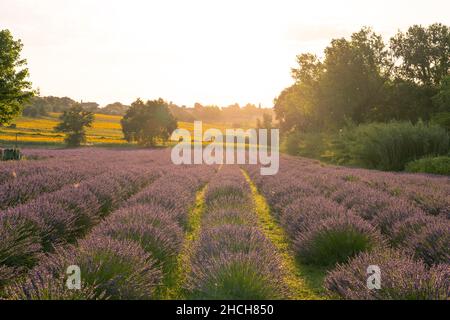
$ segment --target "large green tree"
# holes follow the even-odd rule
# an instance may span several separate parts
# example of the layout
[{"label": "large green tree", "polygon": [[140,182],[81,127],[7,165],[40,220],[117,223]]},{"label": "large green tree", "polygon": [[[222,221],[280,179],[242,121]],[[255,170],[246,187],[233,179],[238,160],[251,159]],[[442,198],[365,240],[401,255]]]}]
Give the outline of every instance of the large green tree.
[{"label": "large green tree", "polygon": [[329,121],[339,127],[348,119],[356,123],[360,123],[372,120],[374,112],[383,104],[384,98],[383,88],[389,79],[392,65],[388,51],[380,35],[376,34],[369,28],[364,28],[358,32],[353,34],[350,40],[343,39],[333,40],[330,46],[325,51],[324,67],[326,71],[323,75],[321,82],[321,103],[327,108],[323,111],[329,115]]},{"label": "large green tree", "polygon": [[341,127],[348,120],[358,123],[373,119],[384,100],[384,87],[390,79],[392,64],[389,53],[380,35],[376,34],[369,28],[364,28],[353,34],[349,40],[343,38],[333,40],[325,50],[325,56],[322,62],[315,55],[305,54],[297,56],[298,68],[292,69],[292,74],[295,81],[294,85],[283,91],[275,102],[275,110],[283,131],[300,131],[331,130]]},{"label": "large green tree", "polygon": [[325,50],[323,60],[311,54],[302,54],[297,57],[298,67],[292,70],[292,75],[295,81],[293,85],[283,91],[275,101],[275,111],[282,130],[285,134],[292,132],[334,131],[343,127],[350,122],[357,124],[376,121],[407,120],[415,122],[421,119],[427,121],[433,118],[435,114],[445,112],[450,108],[447,97],[446,82],[450,72],[450,28],[441,24],[434,24],[428,27],[413,26],[406,32],[399,32],[391,39],[390,46],[384,43],[382,37],[368,28],[363,28],[348,39],[334,39]]},{"label": "large green tree", "polygon": [[121,122],[123,132],[126,140],[130,142],[136,142],[142,145],[154,145],[159,141],[167,141],[171,134],[177,127],[177,121],[173,116],[169,109],[169,104],[162,99],[144,102],[138,98],[127,111]]},{"label": "large green tree", "polygon": [[391,39],[391,47],[393,54],[399,61],[397,68],[399,75],[404,79],[413,82],[438,88],[443,78],[449,75],[450,71],[450,27],[437,23],[426,27],[415,25],[411,27],[405,32],[400,32]]},{"label": "large green tree", "polygon": [[0,30],[0,125],[7,124],[11,122],[16,117],[21,113],[23,103],[33,96],[34,93],[31,88],[31,82],[27,80],[29,73],[28,69],[26,67],[26,60],[21,58],[20,54],[23,46],[20,40],[15,40],[9,30]]},{"label": "large green tree", "polygon": [[91,126],[94,120],[94,114],[91,112],[84,109],[81,105],[77,104],[65,111],[63,113],[60,117],[60,123],[55,127],[55,131],[62,132],[66,134],[65,140],[68,146],[75,147],[82,145],[80,144],[86,142],[86,128]]}]

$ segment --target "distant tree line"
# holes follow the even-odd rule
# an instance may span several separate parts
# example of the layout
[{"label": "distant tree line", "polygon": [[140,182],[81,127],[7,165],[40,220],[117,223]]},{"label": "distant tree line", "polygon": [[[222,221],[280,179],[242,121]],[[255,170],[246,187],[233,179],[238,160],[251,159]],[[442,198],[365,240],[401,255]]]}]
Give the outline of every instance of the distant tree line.
[{"label": "distant tree line", "polygon": [[[259,107],[253,104],[248,104],[242,107],[237,104],[224,107],[212,106],[204,106],[197,102],[192,109],[185,106],[179,106],[171,102],[166,105],[174,117],[179,121],[192,122],[195,120],[199,120],[207,122],[223,122],[238,125],[255,124],[258,119],[262,119],[264,115],[272,115],[272,110]],[[125,115],[130,106],[117,102],[109,104],[104,107],[99,107],[99,104],[94,102],[79,102],[67,97],[59,97],[47,96],[47,97],[33,96],[25,105],[23,112],[23,116],[34,117],[41,117],[46,116],[51,112],[56,112],[61,113],[68,110],[74,106],[80,106],[83,110],[98,114],[119,115]]]},{"label": "distant tree line", "polygon": [[236,103],[225,107],[221,107],[214,105],[207,105],[205,106],[199,103],[195,103],[193,108],[188,108],[184,106],[180,107],[172,104],[169,106],[171,111],[178,120],[181,121],[191,122],[195,120],[201,120],[207,122],[219,122],[231,124],[234,126],[255,125],[258,119],[262,119],[264,115],[272,115],[272,110],[258,106],[249,103],[243,106]]},{"label": "distant tree line", "polygon": [[34,96],[24,105],[23,114],[24,116],[33,117],[38,117],[47,116],[51,112],[56,112],[60,113],[68,110],[75,106],[80,106],[83,110],[95,113],[114,115],[124,115],[129,106],[121,104],[120,102],[109,104],[102,108],[100,108],[98,103],[94,102],[78,102],[68,97],[63,97],[45,96],[47,97]]}]

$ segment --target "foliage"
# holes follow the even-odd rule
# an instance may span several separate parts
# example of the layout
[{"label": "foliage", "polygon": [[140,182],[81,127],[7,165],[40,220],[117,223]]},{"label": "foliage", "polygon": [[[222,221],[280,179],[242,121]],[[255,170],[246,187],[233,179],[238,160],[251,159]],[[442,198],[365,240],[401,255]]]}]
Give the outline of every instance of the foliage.
[{"label": "foliage", "polygon": [[273,128],[273,119],[272,115],[268,114],[263,114],[262,120],[258,119],[257,118],[257,123],[256,127],[259,129],[265,129],[269,130]]},{"label": "foliage", "polygon": [[448,76],[442,79],[441,85],[437,94],[433,97],[433,101],[440,112],[450,112],[450,75],[448,75]]},{"label": "foliage", "polygon": [[391,39],[391,47],[394,57],[403,60],[397,69],[400,76],[406,80],[413,82],[418,82],[424,85],[437,87],[443,78],[449,76],[450,64],[450,27],[437,23],[425,28],[419,25],[412,26],[404,33],[400,32]]},{"label": "foliage", "polygon": [[411,162],[407,164],[405,170],[408,172],[421,173],[425,173],[445,175],[450,175],[450,157],[446,156],[436,157],[435,158],[429,157],[424,158]]},{"label": "foliage", "polygon": [[13,149],[7,149],[1,150],[0,148],[0,160],[6,161],[13,160],[21,160],[22,158],[22,154],[20,150],[15,148]]},{"label": "foliage", "polygon": [[450,132],[450,112],[442,112],[434,114],[431,120],[431,123],[436,124],[444,128],[449,132]]},{"label": "foliage", "polygon": [[291,132],[283,139],[281,147],[281,150],[291,155],[298,155],[300,150],[300,143],[301,137],[300,139],[300,134],[296,132]]},{"label": "foliage", "polygon": [[308,264],[333,267],[337,263],[342,263],[355,256],[360,252],[369,251],[383,244],[381,237],[372,226],[360,218],[349,215],[335,215],[334,217],[318,221],[315,225],[301,230],[296,237],[294,243],[295,250],[301,261]]},{"label": "foliage", "polygon": [[119,102],[114,102],[116,103],[109,104],[102,108],[98,109],[98,113],[113,115],[125,115],[125,114],[128,109],[130,107]]},{"label": "foliage", "polygon": [[169,110],[168,104],[162,99],[144,102],[139,99],[132,103],[132,104],[121,121],[122,129],[126,140],[130,142],[136,142],[143,145],[155,145],[158,139],[163,141],[167,141],[171,134],[177,127],[177,122]]},{"label": "foliage", "polygon": [[63,113],[60,117],[60,124],[54,128],[56,132],[62,132],[66,134],[65,142],[70,146],[80,146],[80,144],[86,142],[86,134],[85,127],[91,127],[94,120],[94,115],[92,112],[84,110],[81,105],[75,105],[68,110]]},{"label": "foliage", "polygon": [[[447,299],[450,289],[448,279],[450,272],[448,265],[442,265],[434,267],[429,270],[422,262],[414,261],[411,257],[395,251],[389,250],[381,250],[371,253],[362,253],[347,264],[339,265],[335,270],[328,274],[324,284],[332,296],[352,300],[432,300]],[[380,290],[370,290],[367,286],[367,268],[371,265],[377,265],[381,270],[381,286]]]},{"label": "foliage", "polygon": [[316,56],[309,54],[302,54],[297,57],[299,67],[292,71],[295,84],[282,92],[275,102],[275,111],[280,122],[282,131],[287,132],[292,130],[301,131],[313,131],[339,128],[349,118],[358,123],[371,119],[373,111],[377,109],[383,102],[383,96],[381,90],[388,79],[392,63],[389,59],[388,52],[381,37],[368,28],[363,28],[362,30],[352,35],[350,40],[343,39],[335,39],[325,50],[325,57],[322,62]]},{"label": "foliage", "polygon": [[283,90],[275,101],[274,110],[280,125],[282,135],[286,138],[288,149],[295,153],[295,133],[318,133],[335,134],[350,122],[356,125],[374,122],[383,122],[408,120],[414,123],[421,119],[425,121],[436,118],[435,114],[441,112],[449,112],[450,105],[448,92],[450,65],[450,28],[437,23],[427,27],[413,26],[404,33],[399,31],[390,41],[389,45],[384,43],[382,37],[366,27],[351,35],[350,39],[334,39],[324,51],[323,60],[310,53],[304,53],[297,56],[298,67],[292,70],[294,84]]},{"label": "foliage", "polygon": [[0,30],[0,125],[7,124],[22,112],[22,104],[35,94],[31,89],[31,83],[27,79],[29,75],[28,69],[26,67],[26,60],[21,58],[20,54],[23,46],[21,40],[14,40],[12,34],[7,30]]},{"label": "foliage", "polygon": [[349,157],[351,162],[362,165],[366,167],[383,170],[398,171],[404,170],[406,164],[411,161],[427,156],[435,156],[448,154],[449,148],[449,135],[445,130],[437,126],[429,125],[420,122],[415,125],[409,122],[392,122],[390,123],[376,123],[361,125],[352,129],[345,130],[339,138],[341,143],[339,151],[341,155]]}]

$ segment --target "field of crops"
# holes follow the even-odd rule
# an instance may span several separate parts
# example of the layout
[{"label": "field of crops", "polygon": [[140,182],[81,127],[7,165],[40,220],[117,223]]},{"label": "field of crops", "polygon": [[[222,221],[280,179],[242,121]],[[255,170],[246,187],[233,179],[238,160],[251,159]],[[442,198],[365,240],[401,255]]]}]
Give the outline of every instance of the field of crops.
[{"label": "field of crops", "polygon": [[[446,177],[389,173],[329,166],[310,160],[281,156],[279,174],[272,176],[261,176],[259,166],[235,165],[209,166],[205,165],[178,166],[171,164],[170,150],[118,150],[96,149],[62,150],[29,149],[24,151],[32,160],[0,163],[0,299],[355,299],[450,299],[450,179]],[[371,290],[367,284],[369,266],[378,266],[381,271],[381,288]],[[66,282],[70,265],[81,269],[81,289],[69,288]]]},{"label": "field of crops", "polygon": [[[20,117],[13,122],[13,126],[4,127],[0,127],[0,146],[13,146],[16,142],[20,145],[51,146],[64,146],[64,134],[60,133],[54,131],[54,127],[58,125],[60,113],[51,113],[46,117],[38,118],[24,117]],[[95,114],[95,119],[91,128],[87,128],[87,143],[92,145],[113,146],[119,146],[123,147],[127,143],[124,138],[120,122],[123,116]],[[203,129],[216,128],[220,130],[225,130],[227,126],[221,123],[209,124],[203,123]],[[178,127],[193,132],[193,123],[182,122],[178,122]]]}]

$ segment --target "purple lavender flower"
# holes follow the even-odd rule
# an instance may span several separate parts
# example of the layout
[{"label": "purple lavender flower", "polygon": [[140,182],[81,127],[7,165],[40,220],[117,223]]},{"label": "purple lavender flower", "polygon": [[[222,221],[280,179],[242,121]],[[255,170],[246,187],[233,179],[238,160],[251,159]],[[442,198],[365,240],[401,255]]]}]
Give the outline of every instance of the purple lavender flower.
[{"label": "purple lavender flower", "polygon": [[[371,300],[411,300],[438,299],[447,300],[450,296],[450,265],[439,265],[428,270],[424,263],[419,261],[415,261],[412,257],[398,251],[384,249],[368,253],[366,252],[362,253],[344,265],[339,265],[327,275],[324,285],[330,294],[335,297],[339,297],[344,299]],[[374,289],[370,290],[367,285],[368,274],[367,273],[367,267],[375,265],[380,268],[381,290]]]}]

